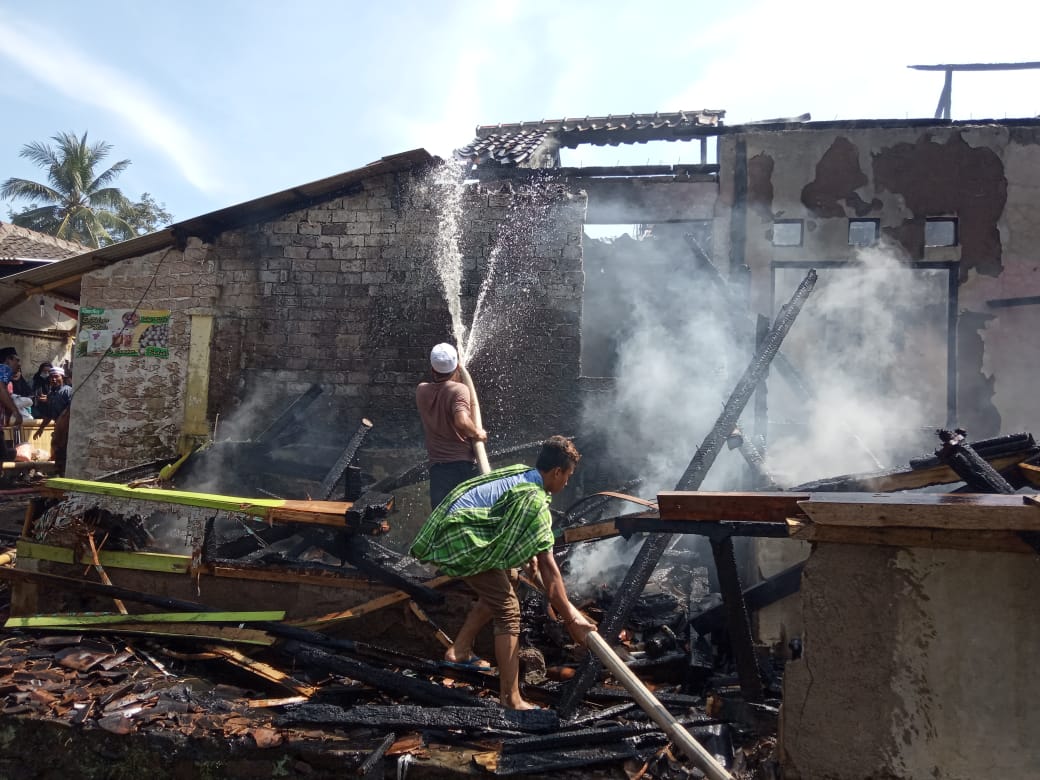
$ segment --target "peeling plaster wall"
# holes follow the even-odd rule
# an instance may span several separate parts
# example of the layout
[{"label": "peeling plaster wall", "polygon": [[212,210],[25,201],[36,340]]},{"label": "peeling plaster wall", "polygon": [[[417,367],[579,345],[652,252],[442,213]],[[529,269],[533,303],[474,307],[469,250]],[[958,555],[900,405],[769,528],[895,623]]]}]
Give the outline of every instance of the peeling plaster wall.
[{"label": "peeling plaster wall", "polygon": [[[359,192],[215,236],[209,243],[190,238],[186,249],[129,259],[85,276],[81,304],[92,307],[172,309],[169,358],[106,358],[93,378],[81,385],[98,360],[80,357],[76,362],[77,385],[70,436],[69,475],[87,477],[173,455],[182,426],[191,312],[214,315],[207,420],[221,419],[222,437],[247,438],[256,434],[314,382],[325,391],[309,409],[309,434],[322,444],[345,443],[363,415],[375,423],[368,447],[414,452],[410,464],[422,457],[421,427],[414,406],[414,386],[429,376],[428,352],[432,344],[451,338],[450,316],[433,264],[439,217],[414,178],[388,175],[367,179]],[[493,183],[467,188],[462,197],[462,297],[468,323],[497,241],[507,236],[495,273],[500,297],[490,302],[504,312],[492,335],[491,348],[480,351],[470,363],[489,430],[497,443],[522,441],[556,432],[572,433],[578,405],[579,329],[582,287],[581,240],[586,198],[558,185],[533,193]],[[539,212],[538,222],[515,226],[517,213]]]},{"label": "peeling plaster wall", "polygon": [[819,544],[810,556],[803,577],[804,657],[787,665],[782,713],[781,744],[785,777],[806,780],[915,780],[926,777],[938,780],[972,780],[983,777],[1033,777],[1040,762],[1035,703],[1040,695],[1040,680],[1035,673],[1040,626],[1034,618],[1040,587],[1036,561],[1031,555]]},{"label": "peeling plaster wall", "polygon": [[[854,259],[857,249],[848,244],[849,218],[878,218],[884,242],[905,259],[958,262],[957,378],[957,423],[976,438],[1026,430],[1040,435],[1040,401],[1032,388],[1032,367],[1040,363],[1040,342],[1031,336],[1040,328],[1040,304],[994,308],[987,301],[1040,295],[1040,129],[1023,123],[938,126],[918,126],[805,126],[797,130],[748,132],[719,138],[720,194],[716,216],[716,260],[721,269],[731,268],[729,226],[737,187],[733,179],[739,138],[747,146],[747,207],[745,255],[731,262],[748,264],[750,276],[748,292],[753,312],[772,316],[771,264],[775,261]],[[773,645],[800,629],[796,597],[764,610],[756,619],[760,640]],[[925,217],[954,216],[960,221],[958,247],[924,247]],[[756,541],[757,568],[764,576],[804,555],[803,551],[767,540]],[[785,247],[772,245],[773,221],[781,219],[803,219],[803,246]],[[926,391],[945,395],[945,386]]]},{"label": "peeling plaster wall", "polygon": [[[883,241],[906,260],[959,261],[958,424],[978,438],[1025,429],[1040,430],[1040,409],[1026,382],[1028,366],[1040,359],[1040,344],[1027,336],[1040,320],[1040,305],[996,309],[986,304],[989,299],[1040,296],[1040,263],[1035,248],[1040,242],[1040,128],[995,124],[947,127],[846,127],[746,133],[749,178],[746,257],[751,273],[750,297],[755,311],[771,315],[770,263],[785,260],[845,260],[854,258],[857,249],[848,245],[849,218],[879,218]],[[959,218],[959,247],[924,247],[925,217],[952,216]],[[771,245],[774,219],[804,219],[803,247],[778,247]],[[720,158],[723,162],[720,201],[726,208],[732,205],[734,136],[720,138]]]}]

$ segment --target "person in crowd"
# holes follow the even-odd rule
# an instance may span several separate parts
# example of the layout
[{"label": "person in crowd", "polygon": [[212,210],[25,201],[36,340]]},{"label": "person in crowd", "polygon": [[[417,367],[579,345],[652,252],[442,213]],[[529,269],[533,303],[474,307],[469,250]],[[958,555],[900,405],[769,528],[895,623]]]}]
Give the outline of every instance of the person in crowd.
[{"label": "person in crowd", "polygon": [[51,384],[47,391],[47,396],[40,414],[40,425],[31,437],[36,440],[43,435],[45,426],[50,422],[54,422],[54,430],[51,436],[51,461],[64,463],[64,451],[68,445],[69,431],[69,408],[72,404],[72,388],[64,383],[64,369],[51,366]]},{"label": "person in crowd", "polygon": [[38,417],[42,415],[43,411],[43,405],[46,401],[47,391],[50,385],[50,370],[52,367],[52,363],[46,361],[41,363],[37,372],[32,378],[31,395],[33,399],[33,416]]},{"label": "person in crowd", "polygon": [[434,346],[430,352],[431,381],[420,383],[416,391],[416,402],[422,423],[430,465],[429,489],[431,508],[436,508],[443,498],[458,484],[478,474],[473,441],[487,441],[487,432],[473,423],[469,388],[459,380],[459,359],[455,347],[445,342]]},{"label": "person in crowd", "polygon": [[549,506],[552,496],[565,488],[581,456],[572,442],[561,435],[545,440],[533,470],[525,465],[507,466],[461,483],[448,493],[419,531],[410,549],[413,557],[433,564],[450,576],[461,577],[478,597],[445,655],[447,661],[482,669],[487,663],[473,654],[473,644],[482,627],[493,621],[495,655],[500,679],[500,701],[503,707],[522,710],[535,708],[522,698],[519,686],[519,659],[520,609],[515,587],[518,577],[517,568],[533,559],[550,604],[574,641],[583,645],[587,634],[596,628],[569,600],[561,574],[553,556],[554,537]]},{"label": "person in crowd", "polygon": [[[20,370],[21,363],[17,351],[13,346],[0,349],[0,405],[3,411],[2,420],[4,428],[12,433],[17,432],[19,440],[23,417],[12,397],[10,390],[10,384],[16,370]],[[12,460],[14,456],[15,435],[3,435],[3,460]]]},{"label": "person in crowd", "polygon": [[12,394],[26,398],[32,398],[32,389],[30,383],[24,377],[20,367],[13,372],[10,387]]}]

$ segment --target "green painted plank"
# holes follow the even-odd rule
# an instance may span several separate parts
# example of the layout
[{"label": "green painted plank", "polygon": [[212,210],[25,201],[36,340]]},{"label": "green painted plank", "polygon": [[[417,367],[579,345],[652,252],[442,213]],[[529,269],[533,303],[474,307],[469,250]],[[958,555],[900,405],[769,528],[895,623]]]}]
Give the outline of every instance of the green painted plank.
[{"label": "green painted plank", "polygon": [[[199,624],[166,624],[162,626],[145,623],[138,625],[88,626],[46,626],[46,631],[53,632],[88,633],[141,636],[157,636],[187,639],[197,639],[225,644],[244,644],[260,646],[271,646],[274,642],[274,638],[257,629],[232,629],[226,626]],[[187,633],[184,628],[196,629]]]},{"label": "green painted plank", "polygon": [[[190,570],[191,556],[142,552],[120,551],[103,551],[99,552],[99,561],[104,568],[126,569],[184,574]],[[17,556],[25,560],[32,559],[49,561],[68,564],[75,564],[73,549],[33,542],[21,538],[16,543]],[[89,554],[82,554],[78,563],[91,566],[93,561]]]},{"label": "green painted plank", "polygon": [[223,612],[177,613],[146,613],[129,615],[102,613],[80,613],[52,615],[39,615],[24,617],[10,617],[5,624],[5,628],[63,627],[107,625],[122,625],[138,623],[236,623],[259,622],[279,622],[284,619],[285,611],[236,612],[224,611]]},{"label": "green painted plank", "polygon": [[265,517],[269,510],[284,506],[286,502],[280,499],[265,499],[225,496],[212,494],[150,488],[132,488],[119,484],[63,478],[52,478],[45,481],[46,487],[67,492],[96,494],[120,498],[202,507]]}]

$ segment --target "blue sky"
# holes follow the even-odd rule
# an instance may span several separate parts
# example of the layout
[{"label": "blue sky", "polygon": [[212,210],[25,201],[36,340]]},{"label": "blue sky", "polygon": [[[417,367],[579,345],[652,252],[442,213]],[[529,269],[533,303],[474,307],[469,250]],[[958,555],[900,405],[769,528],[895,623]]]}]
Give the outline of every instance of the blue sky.
[{"label": "blue sky", "polygon": [[[907,70],[908,63],[1040,61],[1036,38],[1040,5],[1022,2],[988,15],[985,6],[956,0],[942,4],[881,0],[859,6],[817,0],[721,3],[509,0],[402,2],[219,0],[54,2],[38,5],[0,0],[0,176],[42,179],[44,173],[17,156],[22,144],[68,130],[113,143],[112,161],[129,157],[134,163],[117,181],[128,195],[149,191],[180,220],[366,164],[385,155],[420,147],[441,155],[469,141],[477,124],[576,116],[707,108],[726,109],[726,123],[810,113],[818,120],[933,115],[943,75]],[[954,118],[1040,115],[1040,71],[997,74],[955,74],[953,96]],[[630,162],[696,159],[696,150],[675,143],[663,152],[634,148]],[[626,153],[614,148],[580,152],[582,164],[612,164]]]}]

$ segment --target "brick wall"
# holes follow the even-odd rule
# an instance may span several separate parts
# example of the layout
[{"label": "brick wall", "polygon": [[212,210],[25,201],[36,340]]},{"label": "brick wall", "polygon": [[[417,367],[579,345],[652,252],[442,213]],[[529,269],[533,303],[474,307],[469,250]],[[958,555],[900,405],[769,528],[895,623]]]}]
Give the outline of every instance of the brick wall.
[{"label": "brick wall", "polygon": [[[450,317],[433,263],[441,211],[436,196],[413,175],[386,175],[367,179],[358,193],[331,199],[257,224],[221,233],[208,244],[192,238],[183,252],[176,249],[127,260],[83,277],[82,306],[171,308],[170,358],[106,358],[86,386],[77,389],[70,446],[70,475],[91,476],[174,453],[181,426],[191,311],[215,314],[210,366],[209,419],[220,418],[221,437],[252,437],[313,382],[325,390],[309,410],[310,435],[324,443],[344,442],[364,415],[376,424],[370,439],[373,448],[419,449],[422,435],[414,407],[414,386],[428,375],[428,348],[451,335]],[[564,430],[576,419],[581,287],[581,231],[586,199],[554,186],[515,192],[503,185],[469,186],[462,195],[463,306],[468,320],[490,272],[484,312],[494,312],[495,325],[481,328],[489,337],[470,362],[493,443],[515,442]],[[85,377],[98,361],[78,358],[76,376]]]}]

